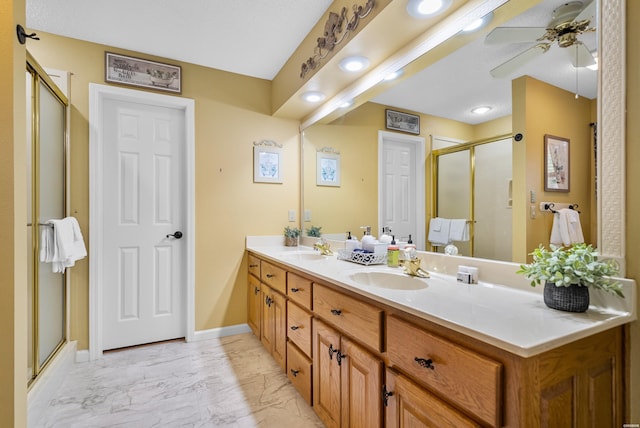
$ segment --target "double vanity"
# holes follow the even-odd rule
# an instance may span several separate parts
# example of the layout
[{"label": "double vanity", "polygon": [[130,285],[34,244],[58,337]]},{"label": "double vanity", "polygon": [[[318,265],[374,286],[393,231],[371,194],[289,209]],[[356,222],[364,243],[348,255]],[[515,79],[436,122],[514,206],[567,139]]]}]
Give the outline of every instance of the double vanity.
[{"label": "double vanity", "polygon": [[[401,268],[382,265],[365,266],[318,253],[310,246],[284,247],[282,237],[247,237],[248,265],[248,324],[327,427],[424,426],[538,427],[543,426],[622,426],[625,408],[623,389],[624,369],[624,325],[636,319],[636,282],[623,279],[625,300],[591,289],[591,308],[584,314],[564,313],[545,307],[541,287],[531,288],[528,281],[515,273],[517,264],[419,252],[422,267],[430,273],[429,279],[407,276]],[[459,265],[478,267],[479,284],[465,284],[455,281]]]}]

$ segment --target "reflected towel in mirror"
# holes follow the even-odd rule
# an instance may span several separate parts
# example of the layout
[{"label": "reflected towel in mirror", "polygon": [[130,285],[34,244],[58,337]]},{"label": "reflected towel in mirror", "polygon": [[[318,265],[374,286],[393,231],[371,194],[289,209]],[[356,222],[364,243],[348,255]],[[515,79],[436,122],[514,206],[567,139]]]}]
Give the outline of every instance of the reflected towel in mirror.
[{"label": "reflected towel in mirror", "polygon": [[451,223],[450,219],[437,217],[430,220],[429,229],[428,239],[432,245],[445,245],[449,243],[449,236]]},{"label": "reflected towel in mirror", "polygon": [[469,222],[465,219],[451,219],[449,237],[449,241],[469,241]]}]

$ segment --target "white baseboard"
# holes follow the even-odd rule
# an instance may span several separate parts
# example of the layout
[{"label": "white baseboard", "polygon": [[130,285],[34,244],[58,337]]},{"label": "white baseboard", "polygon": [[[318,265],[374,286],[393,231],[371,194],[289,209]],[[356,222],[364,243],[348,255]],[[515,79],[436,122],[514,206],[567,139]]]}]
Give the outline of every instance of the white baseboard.
[{"label": "white baseboard", "polygon": [[247,323],[230,326],[217,328],[213,329],[197,331],[194,333],[192,341],[199,341],[218,338],[228,336],[239,334],[247,333],[252,332],[250,328]]},{"label": "white baseboard", "polygon": [[88,350],[79,350],[76,352],[75,361],[76,363],[80,363],[87,362],[90,360],[90,355]]},{"label": "white baseboard", "polygon": [[68,374],[74,362],[74,357],[76,354],[77,341],[71,341],[66,343],[56,356],[50,361],[44,371],[41,372],[29,389],[27,397],[28,415],[28,426],[31,427],[36,425],[41,416],[43,411]]}]

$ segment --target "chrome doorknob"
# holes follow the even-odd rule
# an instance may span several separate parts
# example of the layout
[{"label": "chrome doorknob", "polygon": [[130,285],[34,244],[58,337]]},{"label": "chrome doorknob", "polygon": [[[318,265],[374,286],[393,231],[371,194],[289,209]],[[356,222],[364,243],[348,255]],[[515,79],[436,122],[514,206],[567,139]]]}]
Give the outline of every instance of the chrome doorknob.
[{"label": "chrome doorknob", "polygon": [[173,234],[167,234],[166,236],[167,238],[172,237],[176,238],[174,239],[178,239],[182,238],[183,234],[181,231],[177,231]]}]

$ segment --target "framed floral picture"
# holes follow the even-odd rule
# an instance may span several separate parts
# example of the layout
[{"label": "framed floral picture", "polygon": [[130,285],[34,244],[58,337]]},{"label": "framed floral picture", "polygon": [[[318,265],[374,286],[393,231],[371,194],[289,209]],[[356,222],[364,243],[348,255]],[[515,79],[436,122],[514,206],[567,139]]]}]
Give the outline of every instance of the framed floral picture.
[{"label": "framed floral picture", "polygon": [[544,191],[569,192],[570,188],[570,172],[569,139],[548,135],[544,135]]},{"label": "framed floral picture", "polygon": [[330,148],[325,147],[317,152],[317,186],[332,186],[339,187],[341,184],[341,179],[340,172],[341,168],[340,163],[340,153]]},{"label": "framed floral picture", "polygon": [[259,143],[254,143],[254,182],[269,183],[282,183],[282,155],[281,150],[282,146],[272,141],[264,140]]}]

